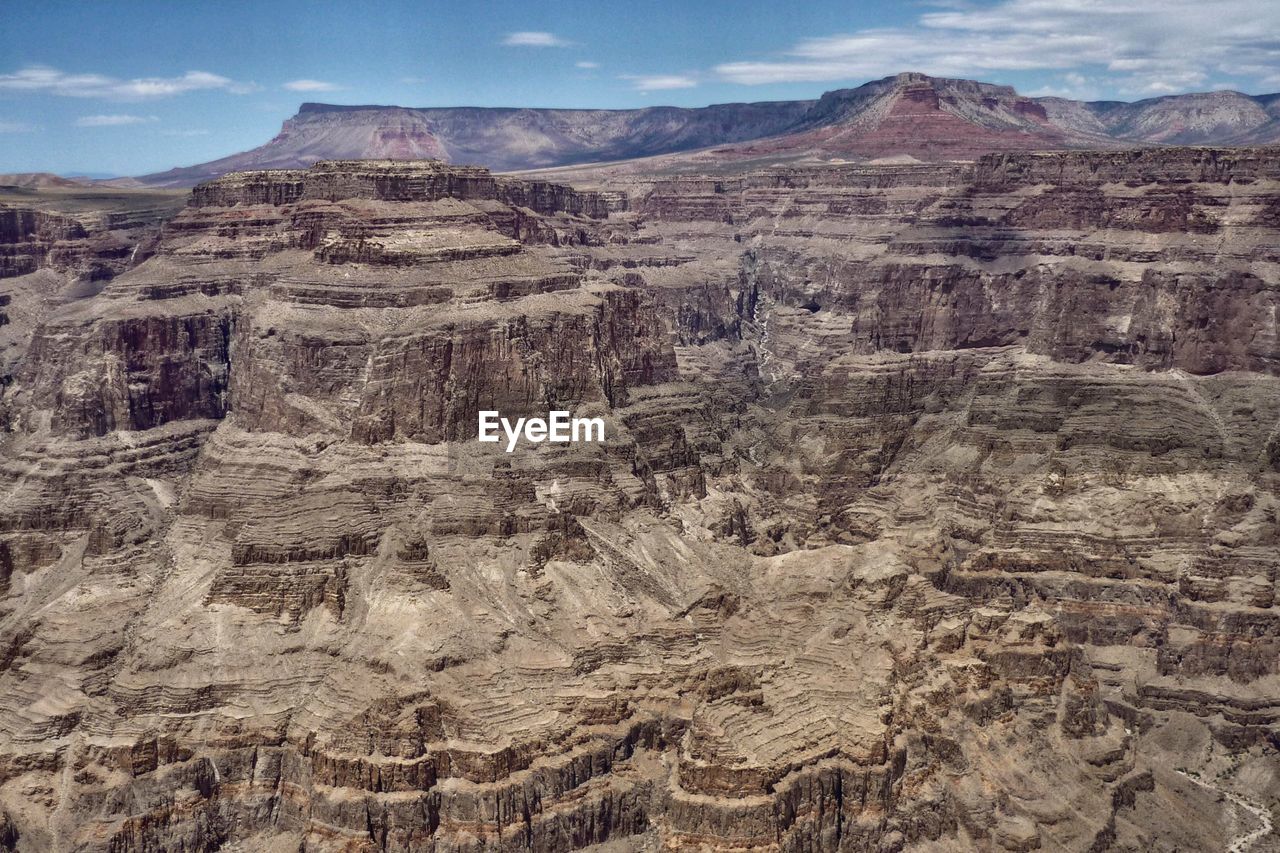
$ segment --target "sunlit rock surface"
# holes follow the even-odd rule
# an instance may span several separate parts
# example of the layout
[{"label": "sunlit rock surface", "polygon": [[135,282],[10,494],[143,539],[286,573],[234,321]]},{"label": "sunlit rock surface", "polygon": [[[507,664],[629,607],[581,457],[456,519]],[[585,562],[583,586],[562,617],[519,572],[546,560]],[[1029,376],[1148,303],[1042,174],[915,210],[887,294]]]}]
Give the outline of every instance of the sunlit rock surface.
[{"label": "sunlit rock surface", "polygon": [[[1280,151],[1177,149],[1163,151],[998,155],[967,164],[786,168],[727,178],[636,179],[592,193],[431,162],[324,162],[308,170],[234,174],[202,186],[150,247],[95,289],[44,302],[7,341],[0,452],[0,845],[23,850],[725,850],[1224,849],[1280,803],[1280,613],[1276,599],[1280,544]],[[499,446],[474,440],[478,411],[541,416],[554,409],[606,419],[605,443]],[[73,285],[74,269],[50,266],[0,279],[0,309]],[[4,244],[85,239],[63,222],[12,219]]]}]

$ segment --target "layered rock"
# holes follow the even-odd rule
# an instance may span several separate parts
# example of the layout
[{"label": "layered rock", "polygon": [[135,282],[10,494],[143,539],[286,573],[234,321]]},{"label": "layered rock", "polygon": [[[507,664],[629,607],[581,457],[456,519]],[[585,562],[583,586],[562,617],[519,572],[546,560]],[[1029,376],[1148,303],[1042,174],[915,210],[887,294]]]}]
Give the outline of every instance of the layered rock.
[{"label": "layered rock", "polygon": [[[392,106],[304,103],[267,145],[209,162],[137,178],[146,185],[186,187],[233,171],[306,168],[321,159],[439,159],[455,163],[478,163],[498,170],[522,170],[676,155],[670,159],[687,173],[690,157],[718,173],[786,160],[906,157],[944,161],[995,152],[1064,148],[1109,149],[1169,144],[1258,145],[1280,142],[1280,97],[1225,91],[1166,96],[1134,102],[1083,102],[1054,97],[1027,98],[1008,86],[908,72],[829,92],[814,100],[718,104],[700,108],[653,107],[623,110],[444,107],[419,109]],[[657,172],[664,163],[652,161],[638,167]],[[709,156],[683,153],[715,148]]]},{"label": "layered rock", "polygon": [[[24,849],[567,850],[587,847],[793,850],[1223,848],[1278,805],[1280,453],[1276,151],[1179,151],[998,156],[967,164],[772,169],[735,178],[642,179],[608,197],[431,163],[326,163],[309,170],[235,175],[198,188],[148,260],[42,320],[6,388],[0,528],[0,839]],[[515,417],[562,409],[606,420],[604,443],[521,445],[513,452],[474,440],[481,409]]]},{"label": "layered rock", "polygon": [[[8,384],[40,321],[56,306],[95,295],[113,277],[147,259],[158,237],[161,223],[178,211],[185,201],[179,193],[150,191],[105,191],[50,176],[0,176],[0,384]],[[7,417],[0,406],[0,423]]]}]

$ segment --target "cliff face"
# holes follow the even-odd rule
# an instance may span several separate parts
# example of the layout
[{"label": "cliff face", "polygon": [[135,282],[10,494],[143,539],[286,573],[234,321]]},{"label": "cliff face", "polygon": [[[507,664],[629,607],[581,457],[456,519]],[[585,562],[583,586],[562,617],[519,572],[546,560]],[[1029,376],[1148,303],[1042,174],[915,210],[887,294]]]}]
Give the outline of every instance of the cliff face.
[{"label": "cliff face", "polygon": [[413,109],[390,106],[343,106],[303,103],[298,114],[284,122],[280,134],[261,147],[212,162],[142,177],[144,183],[156,186],[186,186],[240,169],[303,168],[323,159],[399,159],[440,158],[455,163],[480,163],[493,169],[510,170],[629,158],[705,147],[774,135],[790,128],[814,102],[792,101],[717,105],[696,109],[659,107],[631,110],[480,108],[439,108]]},{"label": "cliff face", "polygon": [[0,375],[7,375],[28,346],[36,326],[54,305],[92,295],[114,276],[147,257],[159,234],[159,225],[181,208],[183,200],[171,192],[130,192],[104,191],[48,175],[0,175]]},{"label": "cliff face", "polygon": [[[1280,804],[1280,558],[1280,151],[1177,150],[994,156],[969,164],[772,169],[731,178],[646,179],[599,194],[436,163],[322,163],[308,170],[234,174],[198,188],[145,260],[40,318],[5,376],[0,486],[0,843],[32,849],[560,850],[610,843],[632,849],[1223,849]],[[502,448],[475,441],[476,412],[488,408],[513,418],[561,409],[606,420],[606,442]],[[30,275],[0,280],[0,296],[30,286]]]},{"label": "cliff face", "polygon": [[829,91],[816,100],[713,105],[694,109],[657,107],[634,110],[587,110],[354,106],[305,103],[268,144],[212,162],[141,177],[145,185],[188,186],[232,171],[301,168],[324,159],[401,159],[438,158],[455,163],[478,163],[501,171],[631,159],[718,146],[716,166],[767,158],[871,158],[904,154],[927,160],[971,159],[986,152],[1074,148],[1121,148],[1141,144],[1273,144],[1280,141],[1276,96],[1250,96],[1235,92],[1196,93],[1134,102],[1088,102],[1021,96],[1010,87],[905,72],[852,89]]}]

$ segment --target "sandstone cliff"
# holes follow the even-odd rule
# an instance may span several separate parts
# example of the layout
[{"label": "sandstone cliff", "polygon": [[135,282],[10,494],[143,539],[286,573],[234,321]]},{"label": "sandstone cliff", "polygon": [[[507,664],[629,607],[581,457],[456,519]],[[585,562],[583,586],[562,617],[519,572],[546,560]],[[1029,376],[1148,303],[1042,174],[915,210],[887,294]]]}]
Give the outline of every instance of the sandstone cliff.
[{"label": "sandstone cliff", "polygon": [[[434,163],[350,162],[226,177],[198,188],[153,248],[91,296],[48,307],[17,344],[5,381],[0,476],[0,845],[25,850],[440,850],[692,849],[852,850],[1223,849],[1280,805],[1280,329],[1280,151],[1167,151],[998,155],[969,164],[788,168],[728,177],[636,180],[605,195]],[[607,420],[604,444],[522,446],[515,454],[473,440],[477,410],[517,416],[561,408]],[[0,296],[62,281],[69,273],[52,268],[0,280]]]}]

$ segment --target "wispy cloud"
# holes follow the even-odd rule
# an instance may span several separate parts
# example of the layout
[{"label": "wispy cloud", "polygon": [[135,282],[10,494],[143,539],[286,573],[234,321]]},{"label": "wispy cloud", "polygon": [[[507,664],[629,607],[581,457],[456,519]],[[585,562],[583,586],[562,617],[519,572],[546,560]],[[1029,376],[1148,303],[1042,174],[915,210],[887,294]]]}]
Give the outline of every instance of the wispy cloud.
[{"label": "wispy cloud", "polygon": [[575,67],[582,69],[591,70],[600,68],[600,63],[593,61],[579,61],[575,63]]},{"label": "wispy cloud", "polygon": [[407,85],[427,85],[430,81],[428,78],[416,76],[406,76],[399,78],[399,83]]},{"label": "wispy cloud", "polygon": [[209,135],[210,131],[206,129],[170,129],[159,131],[163,135],[173,137],[195,137]]},{"label": "wispy cloud", "polygon": [[35,126],[25,122],[16,121],[0,120],[0,133],[25,133],[32,132],[36,129]]},{"label": "wispy cloud", "polygon": [[190,71],[179,77],[163,78],[157,77],[122,79],[99,74],[73,74],[45,66],[29,66],[11,74],[0,75],[0,91],[27,92],[69,97],[137,100],[172,96],[200,90],[221,90],[239,94],[254,90],[252,84],[239,83],[223,76],[202,71]]},{"label": "wispy cloud", "polygon": [[1080,100],[1095,100],[1102,97],[1103,92],[1090,77],[1077,72],[1071,71],[1061,75],[1051,83],[1024,94],[1036,97],[1059,97]]},{"label": "wispy cloud", "polygon": [[978,76],[1005,71],[1072,71],[1103,75],[1105,84],[1132,93],[1158,93],[1200,87],[1220,76],[1253,78],[1261,85],[1280,85],[1280,4],[1272,0],[1130,0],[1121,4],[1108,0],[1000,0],[989,6],[939,2],[908,26],[867,29],[852,33],[802,40],[777,58],[732,62],[716,66],[717,75],[727,81],[746,84],[856,80],[910,70],[949,76]]},{"label": "wispy cloud", "polygon": [[298,79],[284,83],[283,88],[290,91],[301,92],[326,92],[339,91],[342,87],[334,83],[312,79]]},{"label": "wispy cloud", "polygon": [[684,89],[696,87],[699,83],[694,77],[683,75],[620,75],[620,79],[629,80],[637,91],[650,91]]},{"label": "wispy cloud", "polygon": [[81,127],[112,127],[134,125],[156,122],[160,120],[155,116],[143,116],[124,114],[111,114],[109,115],[94,115],[86,116],[76,119],[74,125]]},{"label": "wispy cloud", "polygon": [[574,43],[561,38],[550,32],[534,31],[521,31],[507,34],[501,43],[507,46],[542,47],[568,47]]}]

